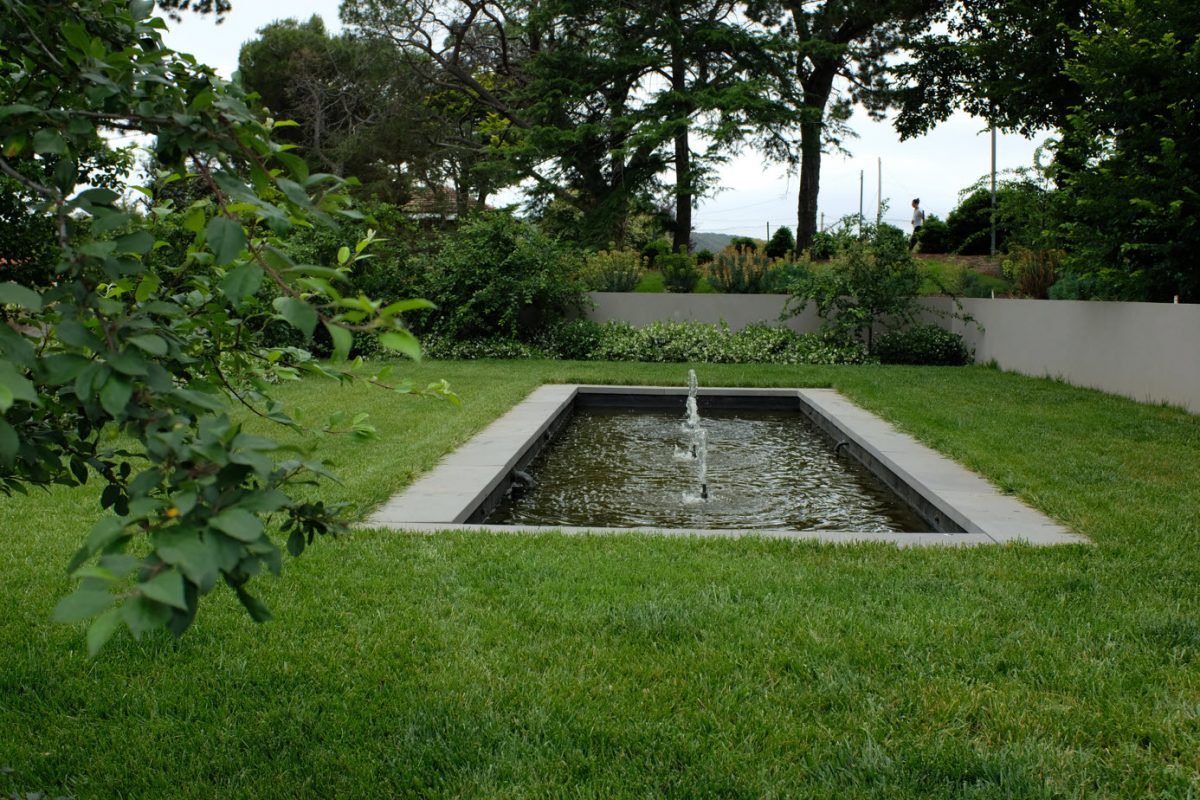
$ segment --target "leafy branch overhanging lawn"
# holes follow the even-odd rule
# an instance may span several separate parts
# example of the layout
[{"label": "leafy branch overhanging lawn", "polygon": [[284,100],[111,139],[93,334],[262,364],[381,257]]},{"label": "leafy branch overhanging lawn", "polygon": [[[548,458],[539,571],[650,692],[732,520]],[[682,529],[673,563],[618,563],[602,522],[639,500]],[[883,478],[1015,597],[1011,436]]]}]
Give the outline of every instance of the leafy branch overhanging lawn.
[{"label": "leafy branch overhanging lawn", "polygon": [[[398,796],[1180,797],[1200,792],[1200,481],[1200,420],[1183,412],[985,369],[747,367],[696,365],[705,385],[831,385],[1093,539],[1094,546],[952,550],[624,537],[352,534],[316,548],[289,566],[291,581],[262,586],[277,621],[254,627],[226,596],[182,639],[116,640],[98,661],[88,662],[81,630],[49,622],[49,610],[70,585],[61,567],[75,546],[74,531],[97,504],[78,488],[0,500],[0,637],[0,769],[0,793],[42,791],[78,796],[269,797]],[[411,369],[414,379],[447,377],[464,398],[464,409],[302,383],[283,393],[315,419],[337,407],[368,409],[384,438],[364,445],[332,437],[320,444],[344,482],[337,498],[365,508],[384,499],[542,382],[681,383],[687,366],[478,362],[424,364]]]}]

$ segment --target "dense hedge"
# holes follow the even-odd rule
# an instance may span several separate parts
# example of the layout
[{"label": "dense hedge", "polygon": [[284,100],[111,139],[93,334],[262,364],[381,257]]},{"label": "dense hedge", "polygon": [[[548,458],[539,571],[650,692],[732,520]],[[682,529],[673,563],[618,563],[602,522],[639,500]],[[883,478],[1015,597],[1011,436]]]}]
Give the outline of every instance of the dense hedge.
[{"label": "dense hedge", "polygon": [[861,344],[839,342],[821,334],[798,334],[784,326],[753,325],[734,332],[728,326],[691,322],[656,322],[641,328],[622,322],[599,323],[579,319],[548,327],[532,344],[507,339],[498,339],[455,342],[444,338],[430,338],[423,343],[429,357],[453,359],[498,358],[546,358],[580,360],[670,362],[813,364],[859,364],[871,361]]},{"label": "dense hedge", "polygon": [[966,346],[961,336],[935,325],[923,324],[885,334],[875,341],[875,353],[881,363],[940,366],[961,366],[972,363],[973,355]]}]

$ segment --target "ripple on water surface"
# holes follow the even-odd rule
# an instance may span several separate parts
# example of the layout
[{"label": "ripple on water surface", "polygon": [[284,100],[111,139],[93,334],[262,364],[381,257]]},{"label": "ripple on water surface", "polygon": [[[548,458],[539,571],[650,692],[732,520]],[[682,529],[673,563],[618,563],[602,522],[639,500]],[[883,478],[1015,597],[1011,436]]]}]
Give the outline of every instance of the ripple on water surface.
[{"label": "ripple on water surface", "polygon": [[873,476],[851,459],[835,454],[831,441],[795,412],[704,412],[701,423],[707,435],[707,500],[700,500],[696,461],[690,455],[692,436],[677,413],[587,408],[578,412],[559,436],[529,467],[537,485],[505,500],[488,519],[488,523],[620,527],[654,526],[668,528],[917,531],[928,527]]}]

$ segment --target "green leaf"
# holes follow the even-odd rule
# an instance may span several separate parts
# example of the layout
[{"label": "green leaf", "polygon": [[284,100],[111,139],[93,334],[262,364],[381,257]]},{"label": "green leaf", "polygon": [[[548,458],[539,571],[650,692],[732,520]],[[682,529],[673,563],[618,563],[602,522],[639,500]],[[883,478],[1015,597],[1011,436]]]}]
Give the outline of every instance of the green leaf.
[{"label": "green leaf", "polygon": [[118,518],[109,516],[101,518],[93,527],[84,545],[74,556],[68,566],[68,573],[72,573],[97,552],[108,547],[126,535],[124,523]]},{"label": "green leaf", "polygon": [[196,531],[175,529],[168,532],[162,532],[156,535],[156,549],[161,558],[174,566],[203,593],[210,592],[219,576],[220,564],[218,545],[215,537],[200,537]]},{"label": "green leaf", "polygon": [[252,596],[240,586],[237,586],[236,591],[239,600],[246,609],[253,620],[260,623],[268,621],[272,619],[272,615],[267,607],[260,601]]},{"label": "green leaf", "polygon": [[313,332],[318,321],[318,314],[309,304],[297,298],[291,297],[278,297],[273,301],[273,305],[283,319],[304,334],[306,338],[311,338]]},{"label": "green leaf", "polygon": [[208,222],[206,229],[206,239],[211,250],[215,256],[217,265],[223,265],[233,262],[246,247],[246,238],[244,230],[240,224],[224,216],[217,216]]},{"label": "green leaf", "polygon": [[94,658],[117,630],[121,622],[121,610],[117,608],[112,608],[99,615],[90,625],[87,632],[87,638],[88,654],[90,658]]},{"label": "green leaf", "polygon": [[262,522],[251,513],[241,508],[232,508],[224,511],[211,519],[209,524],[213,527],[242,542],[253,542],[261,537],[263,530]]},{"label": "green leaf", "polygon": [[151,275],[146,275],[140,282],[135,292],[135,298],[138,303],[145,303],[158,289],[161,284],[160,280],[157,276]]},{"label": "green leaf", "polygon": [[38,130],[33,139],[34,149],[36,153],[47,155],[63,155],[66,151],[66,142],[58,131],[51,129]]},{"label": "green leaf", "polygon": [[168,343],[160,336],[153,334],[146,334],[137,336],[130,337],[129,342],[146,352],[158,356],[165,356],[168,352]]},{"label": "green leaf", "polygon": [[78,355],[67,353],[61,353],[48,356],[42,359],[43,380],[48,384],[57,386],[66,384],[75,380],[91,363],[88,359]]},{"label": "green leaf", "polygon": [[79,589],[61,600],[57,605],[52,613],[52,619],[58,622],[73,623],[92,617],[111,606],[114,601],[114,596],[107,591],[94,589]]},{"label": "green leaf", "polygon": [[170,607],[142,596],[127,601],[121,608],[121,615],[136,639],[140,639],[143,634],[159,629],[165,626],[171,616]]},{"label": "green leaf", "polygon": [[143,255],[149,252],[153,248],[155,240],[153,235],[149,231],[142,230],[136,232],[121,236],[116,239],[117,247],[117,251],[123,253],[130,253],[138,255]]},{"label": "green leaf", "polygon": [[432,309],[438,308],[434,303],[423,299],[409,299],[395,302],[383,308],[380,312],[381,316],[388,316],[413,310]]},{"label": "green leaf", "polygon": [[298,184],[290,180],[282,178],[278,178],[276,182],[279,188],[289,200],[302,208],[312,208],[311,200],[303,188]]},{"label": "green leaf", "polygon": [[12,282],[0,283],[0,305],[11,304],[34,311],[42,309],[42,300],[39,294],[28,288]]},{"label": "green leaf", "polygon": [[13,465],[20,446],[19,438],[14,428],[0,416],[0,464],[9,467]]},{"label": "green leaf", "polygon": [[100,404],[113,418],[120,418],[124,413],[132,397],[133,391],[132,385],[125,380],[115,375],[111,375],[102,388],[100,394]]},{"label": "green leaf", "polygon": [[419,361],[422,355],[420,345],[416,337],[406,331],[390,331],[379,336],[379,344],[386,348],[400,352],[415,361]]},{"label": "green leaf", "polygon": [[22,375],[18,373],[13,365],[7,361],[0,361],[0,390],[4,390],[0,397],[0,413],[7,411],[16,400],[20,400],[36,404],[39,402],[34,384]]},{"label": "green leaf", "polygon": [[339,264],[344,265],[349,261],[351,253],[349,246],[342,246],[339,250],[337,256],[337,260]]},{"label": "green leaf", "polygon": [[177,571],[173,569],[162,571],[148,582],[138,584],[138,588],[144,596],[182,610],[188,610],[185,598],[183,576]]},{"label": "green leaf", "polygon": [[229,271],[220,282],[220,288],[223,294],[236,306],[252,296],[257,292],[261,285],[264,273],[261,267],[254,263],[248,263],[239,266]]},{"label": "green leaf", "polygon": [[138,377],[147,375],[147,363],[141,355],[133,350],[126,349],[121,351],[107,354],[106,361],[113,369],[126,375]]},{"label": "green leaf", "polygon": [[330,335],[334,345],[333,360],[336,362],[344,361],[348,358],[354,342],[354,334],[349,330],[338,325],[325,322],[325,326]]},{"label": "green leaf", "polygon": [[0,106],[0,120],[9,116],[17,114],[34,113],[42,113],[44,109],[34,106],[26,104],[14,104],[10,105]]}]

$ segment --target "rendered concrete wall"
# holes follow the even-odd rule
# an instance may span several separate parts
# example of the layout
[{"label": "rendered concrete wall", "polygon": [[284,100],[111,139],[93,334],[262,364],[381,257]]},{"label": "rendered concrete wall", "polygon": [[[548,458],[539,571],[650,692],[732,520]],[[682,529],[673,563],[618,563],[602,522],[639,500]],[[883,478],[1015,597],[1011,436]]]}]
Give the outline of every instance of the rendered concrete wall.
[{"label": "rendered concrete wall", "polygon": [[[926,318],[962,334],[981,364],[995,360],[1001,368],[1037,377],[1050,377],[1148,402],[1169,402],[1200,414],[1200,305],[1067,301],[962,299],[963,309],[977,320],[978,325],[946,319],[931,313]],[[777,323],[787,297],[783,295],[716,295],[627,293],[591,293],[596,306],[587,316],[596,321],[625,320],[639,327],[657,320],[691,320],[710,323],[724,321],[734,330],[756,322]],[[811,305],[804,313],[785,322],[798,333],[818,330],[820,321]],[[929,309],[947,311],[954,306],[948,298],[933,298],[922,301]]]},{"label": "rendered concrete wall", "polygon": [[[977,362],[995,361],[1004,369],[1038,377],[1047,376],[1148,402],[1169,402],[1200,414],[1200,305],[1115,302],[963,299],[960,303],[979,325],[929,317],[960,334],[975,349]],[[924,301],[932,308],[950,309],[951,300],[940,298]]]},{"label": "rendered concrete wall", "polygon": [[[780,316],[788,296],[768,294],[697,294],[592,292],[590,295],[596,307],[586,314],[588,318],[598,322],[614,320],[628,322],[638,327],[660,320],[693,321],[715,324],[723,321],[735,330],[755,323],[780,324]],[[791,318],[784,323],[798,332],[811,332],[820,328],[820,321],[811,305],[799,316]]]}]

